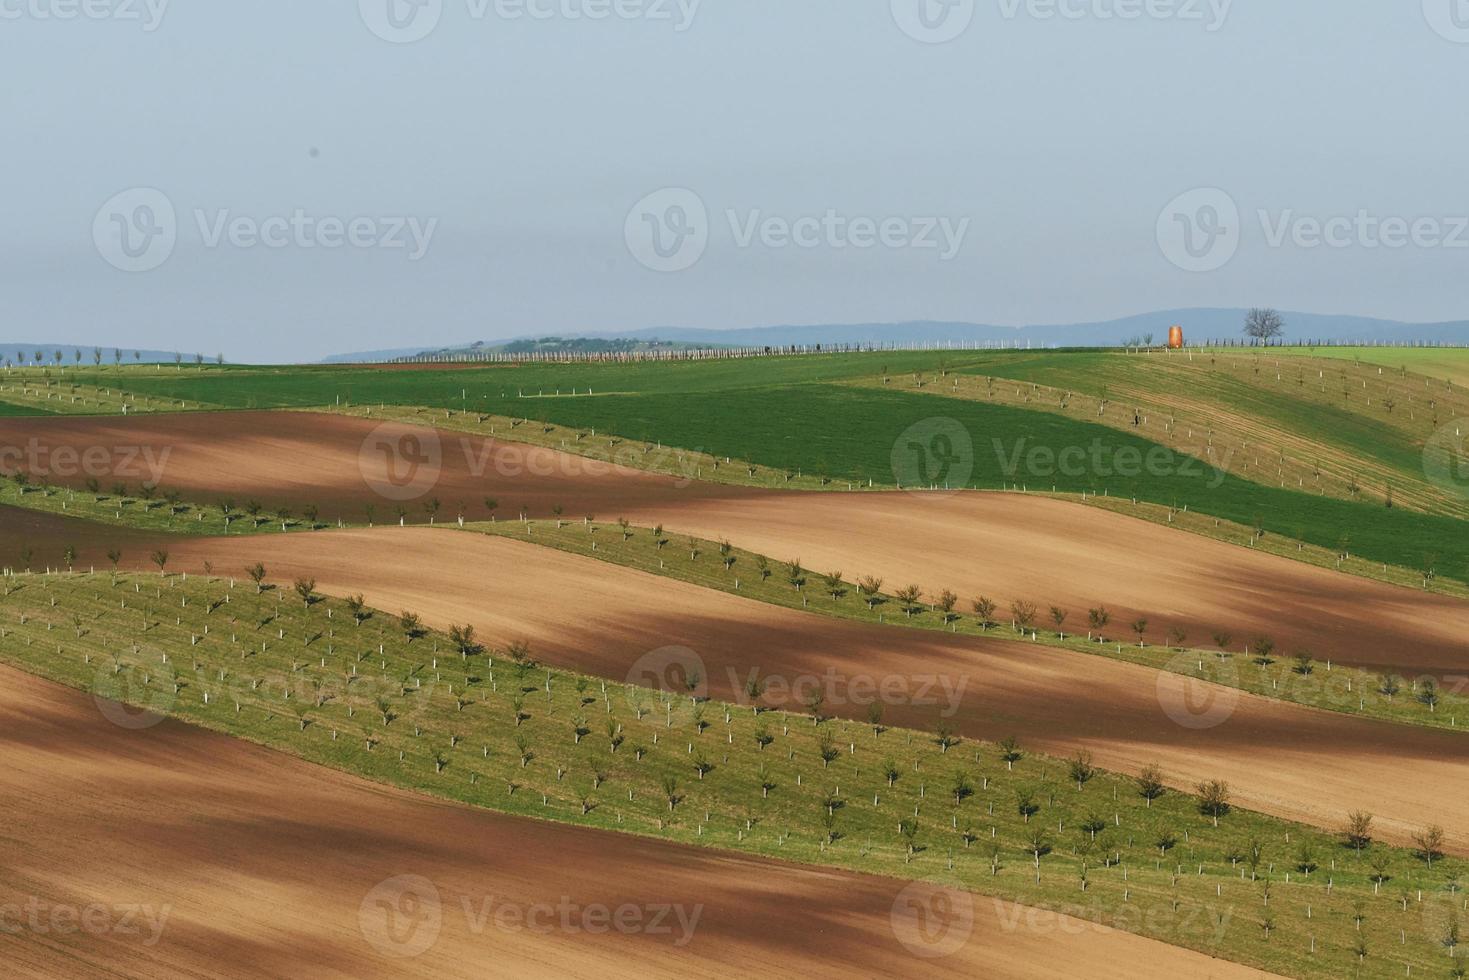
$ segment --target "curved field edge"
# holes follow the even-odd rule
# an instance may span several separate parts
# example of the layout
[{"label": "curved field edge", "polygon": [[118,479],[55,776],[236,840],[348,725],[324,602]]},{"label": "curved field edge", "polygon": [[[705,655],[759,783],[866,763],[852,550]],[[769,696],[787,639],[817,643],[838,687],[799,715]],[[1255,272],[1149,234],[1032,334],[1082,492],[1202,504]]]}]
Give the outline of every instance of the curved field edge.
[{"label": "curved field edge", "polygon": [[[949,487],[1046,492],[1138,501],[1201,514],[1336,553],[1463,581],[1469,574],[1469,538],[1460,519],[1267,487],[1209,467],[1191,456],[1112,428],[1025,409],[956,400],[939,395],[816,386],[720,394],[718,413],[700,395],[545,399],[553,407],[529,414],[531,422],[508,431],[500,421],[450,409],[372,410],[372,417],[458,428],[463,423],[481,427],[464,430],[536,444],[589,456],[620,447],[588,446],[592,439],[681,447],[687,457],[665,461],[663,471],[710,481],[798,489],[895,488],[894,472],[909,466],[906,442],[926,443],[937,435],[970,441],[972,466],[949,470]],[[1079,448],[1087,462],[1079,476],[1061,472],[1066,454]],[[637,467],[637,457],[623,449],[614,459]],[[538,427],[556,442],[544,442],[533,433]],[[714,470],[712,460],[732,461]],[[1104,466],[1090,466],[1098,454]]]},{"label": "curved field edge", "polygon": [[888,378],[889,383],[906,387],[919,383],[951,397],[993,399],[1095,419],[1116,428],[1132,428],[1174,448],[1230,458],[1237,469],[1264,462],[1277,481],[1348,499],[1365,494],[1379,497],[1389,485],[1401,505],[1464,516],[1465,499],[1459,489],[1429,480],[1423,461],[1443,425],[1469,416],[1469,396],[1462,390],[1420,374],[1387,371],[1339,360],[1187,350],[1073,353],[1062,357],[1032,354],[995,363],[992,376],[978,378],[970,367],[943,377]]},{"label": "curved field edge", "polygon": [[1035,907],[1090,910],[1092,920],[1288,975],[1323,978],[1349,973],[1366,941],[1370,963],[1395,970],[1440,964],[1466,865],[1450,857],[1426,862],[1409,851],[1375,844],[1358,853],[1332,835],[1226,806],[1213,818],[1200,800],[1172,792],[1146,801],[1133,781],[1072,766],[1022,752],[1011,771],[994,746],[846,722],[738,707],[619,685],[533,666],[533,651],[489,650],[367,610],[360,626],[347,603],[216,579],[151,576],[61,575],[8,578],[0,656],[30,672],[392,785],[505,812],[903,878],[938,878]]},{"label": "curved field edge", "polygon": [[[1065,414],[1051,395],[1077,396],[1077,410],[1094,397],[1117,406],[1092,418],[1125,433],[1137,428],[1134,409],[1142,408],[1142,432],[1177,449],[1174,428],[1210,429],[1223,453],[1248,471],[1248,456],[1289,454],[1290,479],[1345,496],[1380,490],[1391,481],[1402,504],[1463,508],[1463,496],[1425,481],[1421,463],[1425,442],[1442,420],[1469,415],[1469,397],[1424,375],[1382,371],[1332,358],[1281,358],[1274,348],[1254,351],[962,351],[894,352],[651,363],[452,365],[408,371],[384,367],[194,368],[78,369],[16,372],[6,378],[76,391],[137,382],[196,406],[265,407],[310,404],[321,389],[336,390],[336,404],[427,404],[492,412],[499,405],[583,395],[657,395],[839,383],[908,385],[911,380],[942,393],[985,374],[993,396],[1008,397],[1007,385],[994,386],[995,377],[1025,382],[1030,388],[1016,406]],[[1323,484],[1322,465],[1333,473]]]},{"label": "curved field edge", "polygon": [[[136,379],[188,391],[220,382],[218,403],[233,407],[310,407],[321,403],[320,385],[331,379],[349,394],[340,404],[360,404],[388,390],[396,397],[379,401],[381,418],[398,414],[404,404],[439,404],[413,414],[467,411],[479,416],[514,406],[518,416],[547,426],[617,434],[619,439],[680,447],[689,456],[732,461],[720,471],[702,470],[701,479],[741,484],[811,489],[894,485],[894,452],[906,428],[952,417],[975,445],[972,470],[961,483],[987,489],[1043,489],[1129,499],[1217,517],[1228,522],[1382,564],[1459,579],[1469,578],[1469,543],[1460,520],[1364,502],[1321,497],[1257,483],[1207,467],[1192,456],[1112,428],[1027,409],[959,402],[941,395],[872,391],[821,383],[864,376],[877,359],[853,358],[829,379],[808,363],[780,373],[799,386],[673,391],[650,364],[640,376],[652,393],[613,394],[576,387],[576,371],[540,373],[541,378],[563,378],[564,387],[521,398],[511,372],[480,369],[442,372],[357,372],[209,370],[184,379],[169,379],[166,372]],[[1059,451],[1100,445],[1109,460],[1135,470],[1155,449],[1165,454],[1162,472],[1118,476],[1111,465],[1076,475],[1055,472]],[[749,382],[747,362],[724,362],[724,383]],[[488,380],[501,397],[484,393],[471,411],[468,386]],[[977,355],[952,359],[955,372],[989,362]]]},{"label": "curved field edge", "polygon": [[1128,635],[1133,626],[1108,617],[1098,628],[1090,610],[1061,610],[1004,596],[991,597],[993,607],[982,616],[973,606],[978,598],[913,592],[900,597],[903,586],[859,574],[842,577],[719,542],[668,533],[655,534],[652,528],[580,520],[468,523],[462,529],[547,547],[789,609],[895,629],[916,629],[975,637],[1006,637],[1178,674],[1199,684],[1223,686],[1280,702],[1395,723],[1462,732],[1456,718],[1469,716],[1469,699],[1431,676],[1407,677],[1299,657],[1277,650],[1265,636],[1230,638],[1223,649],[1187,646],[1188,635],[1168,645],[1150,645]]},{"label": "curved field edge", "polygon": [[[891,482],[845,480],[756,464],[744,458],[671,448],[660,443],[630,440],[593,427],[571,428],[527,419],[421,407],[356,408],[335,406],[292,410],[330,413],[427,426],[565,452],[586,458],[678,477],[734,486],[826,492],[856,492],[871,488],[894,489]],[[1421,561],[1402,564],[1366,557],[1349,534],[1322,545],[1307,540],[1300,525],[1287,532],[1276,531],[1256,513],[1247,521],[1232,520],[1184,503],[1164,503],[1102,491],[1055,492],[1039,486],[1004,484],[978,489],[1037,494],[1093,506],[1298,561],[1389,584],[1422,589],[1440,594],[1469,598],[1468,564],[1461,573],[1436,560],[1430,572]],[[1461,523],[1449,518],[1438,518],[1446,530]]]},{"label": "curved field edge", "polygon": [[[233,975],[296,976],[307,948],[318,973],[346,979],[384,974],[433,980],[477,980],[487,972],[536,980],[588,974],[610,978],[679,974],[689,980],[720,980],[734,970],[762,975],[783,972],[827,980],[911,973],[913,956],[903,939],[929,946],[892,917],[901,900],[973,904],[973,928],[943,966],[975,975],[1033,980],[1037,968],[1056,980],[1085,973],[1106,980],[1212,975],[1219,980],[1259,977],[1259,971],[994,899],[970,901],[949,889],[506,815],[388,787],[195,726],[170,721],[144,731],[118,732],[88,695],[0,664],[0,727],[12,735],[0,792],[27,803],[0,845],[8,873],[0,884],[0,902],[80,903],[118,890],[145,907],[172,909],[156,944],[140,944],[136,933],[92,934],[52,944],[25,930],[0,933],[0,952],[10,976],[219,976],[225,958]],[[482,917],[444,915],[432,949],[414,958],[384,957],[364,935],[361,902],[408,869],[435,886],[421,891],[446,909],[534,908],[570,902],[578,909],[685,910],[679,929],[655,928],[597,937],[595,920],[573,914],[586,928],[559,939],[540,929],[484,929]],[[200,857],[229,855],[228,875],[197,875]],[[119,807],[147,813],[146,825],[116,819]],[[816,931],[828,933],[819,947],[808,939]]]},{"label": "curved field edge", "polygon": [[[983,597],[952,595],[952,605],[944,610],[945,596],[918,592],[900,599],[901,586],[858,574],[832,581],[830,574],[718,541],[655,532],[653,527],[583,520],[444,523],[440,529],[508,538],[622,566],[781,607],[854,622],[977,637],[1007,636],[1075,653],[1106,658],[1184,676],[1204,690],[1217,685],[1285,703],[1400,724],[1458,732],[1457,717],[1469,717],[1469,701],[1447,677],[1414,672],[1372,671],[1265,648],[1269,637],[1239,636],[1211,649],[1186,645],[1190,637],[1173,635],[1165,646],[1127,637],[1133,626],[1112,620],[1105,608],[1066,610],[1026,602],[1025,623],[1017,621],[1017,599],[996,595],[983,620],[973,605]],[[117,557],[122,567],[137,568],[168,561],[167,536],[145,542],[144,554],[119,545],[105,555],[74,555],[75,549],[42,558],[44,570],[86,566],[93,572],[104,558]],[[299,532],[328,533],[326,527],[308,528],[292,518],[284,528],[276,521],[247,521],[237,534]],[[0,554],[0,568],[31,571],[30,559],[13,566]],[[1099,626],[1092,618],[1099,613],[1107,617]],[[86,526],[77,526],[77,537],[83,539]],[[194,538],[209,535],[191,532],[181,537]]]}]

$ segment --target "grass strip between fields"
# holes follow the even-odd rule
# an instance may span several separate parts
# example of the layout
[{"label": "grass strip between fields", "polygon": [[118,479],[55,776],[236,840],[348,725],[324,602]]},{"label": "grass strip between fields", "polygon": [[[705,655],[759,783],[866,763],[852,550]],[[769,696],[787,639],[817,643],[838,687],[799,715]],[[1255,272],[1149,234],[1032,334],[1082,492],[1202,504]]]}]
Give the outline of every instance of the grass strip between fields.
[{"label": "grass strip between fields", "polygon": [[1096,770],[1085,755],[1063,761],[951,736],[699,700],[677,690],[649,690],[542,668],[528,648],[486,649],[460,627],[445,635],[426,629],[410,611],[395,615],[316,595],[311,582],[272,586],[212,577],[102,574],[7,574],[0,583],[0,660],[96,695],[103,715],[131,729],[148,725],[153,717],[121,710],[114,701],[141,707],[384,783],[513,814],[864,872],[952,883],[974,892],[1047,908],[1294,977],[1447,975],[1459,950],[1466,862],[1440,855],[1430,832],[1414,851],[1336,835],[1230,807],[1226,787],[1203,787],[1195,797]]},{"label": "grass strip between fields", "polygon": [[1266,636],[1221,637],[1224,649],[1189,647],[1187,634],[1168,646],[1147,645],[1128,635],[1130,624],[1112,621],[1103,604],[1094,610],[1061,610],[1025,599],[995,596],[983,613],[974,606],[987,597],[932,596],[915,587],[860,576],[840,578],[801,566],[797,559],[779,561],[729,545],[637,526],[577,521],[532,521],[468,522],[465,529],[545,546],[777,606],[874,625],[945,632],[952,635],[1029,642],[1170,672],[1279,701],[1391,722],[1462,732],[1469,728],[1469,698],[1445,688],[1439,679],[1377,673],[1277,650]]},{"label": "grass strip between fields", "polygon": [[[708,540],[661,534],[655,539],[654,529],[586,521],[526,520],[462,524],[464,530],[518,539],[773,604],[854,621],[983,637],[1005,637],[1127,662],[1285,702],[1392,722],[1456,731],[1469,729],[1469,698],[1446,685],[1446,679],[1379,674],[1326,661],[1301,660],[1298,651],[1279,651],[1263,636],[1232,636],[1211,650],[1186,645],[1190,637],[1175,638],[1170,646],[1148,646],[1125,637],[1131,624],[1092,621],[1092,610],[1067,610],[1063,623],[1054,623],[1054,608],[1016,597],[991,597],[995,607],[981,618],[973,603],[985,597],[954,597],[950,610],[941,609],[942,596],[916,596],[906,602],[896,593],[906,586],[885,582],[869,595],[861,590],[861,574],[834,584],[823,581],[829,573],[800,568],[800,590],[791,583],[791,563]],[[326,524],[278,510],[270,514],[251,503],[225,511],[172,498],[157,501],[11,483],[0,485],[0,506],[10,505],[122,527],[195,537],[227,534],[325,532]],[[17,569],[73,567],[80,541],[64,546],[61,554],[37,556],[23,540],[14,554],[0,554],[0,565]],[[462,526],[452,521],[435,526],[457,530]]]},{"label": "grass strip between fields", "polygon": [[[376,407],[331,407],[300,410],[332,412],[439,428],[570,453],[582,457],[676,477],[737,486],[832,492],[894,489],[887,485],[835,480],[825,477],[761,466],[742,460],[630,440],[593,429],[576,429],[533,420],[444,409],[390,406]],[[1183,506],[1161,504],[1144,499],[1091,492],[1057,492],[1018,484],[1004,487],[1003,492],[1032,493],[1092,506],[1185,530],[1232,544],[1240,544],[1275,555],[1369,579],[1469,599],[1469,583],[1437,568],[1432,571],[1366,559],[1354,553],[1350,542],[1339,542],[1333,547],[1308,542],[1303,534],[1268,532],[1261,521],[1248,525]]]}]

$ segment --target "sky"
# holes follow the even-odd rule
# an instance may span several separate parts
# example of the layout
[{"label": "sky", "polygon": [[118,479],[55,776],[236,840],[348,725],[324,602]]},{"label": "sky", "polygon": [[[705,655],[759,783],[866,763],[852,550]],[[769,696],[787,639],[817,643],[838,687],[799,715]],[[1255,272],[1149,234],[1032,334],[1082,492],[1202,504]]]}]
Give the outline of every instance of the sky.
[{"label": "sky", "polygon": [[1469,0],[580,0],[0,0],[0,214],[0,341],[179,349],[254,361],[313,360],[329,353],[585,331],[922,320],[1061,324],[1177,307],[1254,305],[1420,321],[1469,318],[1462,285],[1469,267],[1468,129],[1462,95],[1469,76]]}]

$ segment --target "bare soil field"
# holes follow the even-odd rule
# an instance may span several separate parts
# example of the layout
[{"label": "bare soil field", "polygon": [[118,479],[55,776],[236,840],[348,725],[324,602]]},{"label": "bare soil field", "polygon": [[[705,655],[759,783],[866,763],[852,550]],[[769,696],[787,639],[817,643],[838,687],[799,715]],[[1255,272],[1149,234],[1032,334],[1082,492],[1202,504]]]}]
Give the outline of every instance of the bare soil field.
[{"label": "bare soil field", "polygon": [[[268,507],[317,505],[326,522],[342,517],[361,524],[370,505],[377,523],[394,523],[399,499],[411,522],[425,522],[424,499],[441,499],[440,520],[452,519],[461,505],[470,519],[485,518],[484,497],[498,499],[501,519],[526,510],[543,518],[559,505],[568,517],[619,518],[733,543],[781,559],[800,558],[810,569],[882,576],[890,589],[916,582],[932,593],[949,587],[965,598],[987,593],[1005,608],[1015,598],[1069,609],[1073,630],[1093,605],[1105,604],[1113,614],[1113,632],[1128,636],[1127,624],[1144,617],[1156,643],[1175,625],[1188,632],[1190,645],[1207,647],[1214,632],[1227,631],[1236,650],[1258,635],[1270,636],[1284,656],[1306,649],[1320,659],[1410,673],[1431,672],[1449,683],[1469,670],[1463,639],[1469,632],[1469,603],[1372,582],[1062,501],[994,493],[783,493],[686,481],[547,450],[449,432],[328,415],[247,412],[107,419],[0,419],[0,445],[67,447],[74,453],[97,447],[119,464],[130,454],[135,471],[149,458],[161,463],[162,485],[196,499],[259,500]],[[52,480],[82,486],[83,474]]]},{"label": "bare soil field", "polygon": [[92,564],[107,568],[107,552],[114,547],[140,560],[154,548],[167,545],[172,539],[142,530],[73,519],[25,509],[0,505],[0,567],[23,568],[22,550],[30,548],[33,569],[61,567],[64,550],[67,546],[76,547],[80,568]]},{"label": "bare soil field", "polygon": [[[1063,756],[1086,747],[1104,768],[1130,773],[1157,761],[1176,786],[1190,789],[1201,779],[1227,779],[1240,806],[1335,829],[1354,808],[1375,811],[1384,836],[1404,842],[1427,822],[1443,824],[1456,852],[1469,852],[1469,745],[1461,734],[1371,721],[1274,701],[1110,660],[1014,641],[946,637],[942,633],[858,624],[782,608],[519,542],[445,529],[384,528],[269,537],[192,540],[175,544],[172,568],[193,569],[210,560],[218,573],[232,574],[260,560],[276,582],[311,576],[320,590],[339,595],[361,592],[374,608],[417,611],[432,626],[471,622],[489,645],[529,640],[534,657],[557,666],[651,685],[638,671],[683,657],[668,648],[686,648],[698,655],[711,697],[742,701],[751,671],[785,682],[786,702],[771,688],[765,703],[800,710],[805,696],[817,689],[826,695],[824,711],[864,720],[871,701],[883,701],[887,722],[931,731],[944,718],[965,735],[995,740],[1014,734],[1030,749]],[[1303,777],[1312,783],[1308,800],[1299,794]]]},{"label": "bare soil field", "polygon": [[839,978],[918,973],[1005,978],[1246,978],[1262,973],[1091,924],[1044,918],[1045,929],[1008,926],[1017,908],[976,897],[968,940],[944,960],[918,960],[900,940],[923,943],[915,916],[941,907],[929,891],[909,892],[900,881],[817,870],[470,810],[390,790],[235,740],[168,721],[144,730],[124,730],[105,720],[88,695],[0,667],[0,797],[6,801],[6,829],[0,840],[0,956],[10,977],[598,977],[784,975]]},{"label": "bare soil field", "polygon": [[647,505],[631,513],[639,523],[664,522],[670,530],[730,541],[752,551],[802,560],[809,569],[879,575],[890,589],[920,583],[931,596],[947,587],[965,599],[988,594],[1004,612],[1015,599],[1036,603],[1043,614],[1052,604],[1070,611],[1070,631],[1085,630],[1087,609],[1104,604],[1112,615],[1110,635],[1131,638],[1130,623],[1146,618],[1148,642],[1163,643],[1174,626],[1186,631],[1188,646],[1210,648],[1215,632],[1229,632],[1235,651],[1262,635],[1273,639],[1279,657],[1306,651],[1318,658],[1370,668],[1448,677],[1469,674],[1469,604],[1459,599],[1386,585],[1069,502],[1027,495],[969,492],[950,495],[893,493],[801,494],[722,500],[688,498],[673,508]]}]

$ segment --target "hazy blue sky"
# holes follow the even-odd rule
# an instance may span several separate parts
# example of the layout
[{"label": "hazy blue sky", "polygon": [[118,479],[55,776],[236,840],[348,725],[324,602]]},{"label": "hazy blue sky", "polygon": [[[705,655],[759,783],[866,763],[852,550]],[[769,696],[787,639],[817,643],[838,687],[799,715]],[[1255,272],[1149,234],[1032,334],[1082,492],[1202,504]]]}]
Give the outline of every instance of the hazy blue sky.
[{"label": "hazy blue sky", "polygon": [[[1469,75],[1469,0],[532,0],[172,0],[0,0],[0,91],[4,232],[0,253],[0,341],[124,344],[280,359],[537,332],[921,319],[1019,323],[1098,319],[1166,307],[1254,305],[1428,320],[1467,317],[1469,135],[1462,98]],[[1311,222],[1336,218],[1331,244],[1316,242]]]}]

